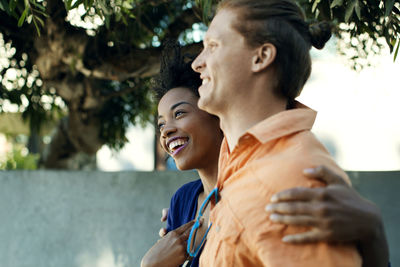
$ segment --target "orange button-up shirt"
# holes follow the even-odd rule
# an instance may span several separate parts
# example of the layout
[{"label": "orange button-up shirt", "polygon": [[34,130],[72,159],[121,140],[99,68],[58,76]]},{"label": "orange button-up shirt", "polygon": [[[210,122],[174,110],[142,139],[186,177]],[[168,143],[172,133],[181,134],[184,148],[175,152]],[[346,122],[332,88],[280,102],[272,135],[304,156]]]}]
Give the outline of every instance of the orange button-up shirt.
[{"label": "orange button-up shirt", "polygon": [[200,267],[238,267],[242,266],[295,267],[328,267],[333,266],[348,267],[361,266],[362,260],[354,244],[335,244],[322,242],[306,244],[290,244],[282,242],[282,236],[311,230],[307,227],[292,226],[271,222],[265,208],[273,194],[286,189],[299,186],[306,187],[316,187],[325,185],[320,181],[305,177],[302,173],[304,168],[314,167],[322,164],[330,168],[349,181],[348,177],[335,163],[325,148],[310,131],[316,116],[316,112],[298,103],[298,108],[281,112],[266,119],[248,130],[239,140],[231,154],[225,139],[221,148],[217,186],[220,193],[220,200],[213,208],[210,214],[210,221],[212,225],[200,261]]}]

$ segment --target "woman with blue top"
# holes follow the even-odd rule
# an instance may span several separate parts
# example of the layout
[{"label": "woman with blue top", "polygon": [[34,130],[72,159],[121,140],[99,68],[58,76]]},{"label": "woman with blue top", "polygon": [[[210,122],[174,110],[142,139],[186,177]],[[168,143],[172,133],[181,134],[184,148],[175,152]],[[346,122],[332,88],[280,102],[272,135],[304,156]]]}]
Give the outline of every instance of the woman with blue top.
[{"label": "woman with blue top", "polygon": [[[160,73],[157,83],[156,90],[158,101],[158,125],[160,132],[160,143],[164,150],[174,158],[178,169],[183,170],[197,169],[200,179],[186,184],[179,188],[172,197],[168,214],[166,234],[146,253],[142,260],[141,267],[160,266],[166,267],[187,266],[197,266],[201,252],[201,238],[196,238],[194,246],[200,249],[195,257],[190,257],[187,252],[187,242],[192,225],[199,212],[200,206],[215,186],[217,180],[219,151],[223,135],[219,127],[219,122],[217,118],[199,109],[197,103],[199,97],[197,89],[201,84],[200,76],[191,69],[191,59],[181,56],[180,47],[176,45],[169,45],[163,54]],[[324,188],[312,189],[298,188],[279,193],[272,199],[272,204],[265,208],[274,215],[276,221],[288,224],[306,224],[312,227],[312,231],[291,236],[287,236],[283,242],[350,241],[357,241],[370,249],[361,253],[372,253],[380,257],[379,249],[373,247],[373,240],[376,235],[384,235],[381,231],[383,226],[379,212],[375,205],[362,198],[352,189],[345,184],[342,179],[322,166],[317,168],[305,170],[304,175],[324,180],[328,186]],[[197,233],[197,237],[203,237],[207,229],[209,209],[205,209],[202,223]],[[320,198],[320,194],[325,194],[326,198]],[[308,205],[312,200],[314,205]]]}]

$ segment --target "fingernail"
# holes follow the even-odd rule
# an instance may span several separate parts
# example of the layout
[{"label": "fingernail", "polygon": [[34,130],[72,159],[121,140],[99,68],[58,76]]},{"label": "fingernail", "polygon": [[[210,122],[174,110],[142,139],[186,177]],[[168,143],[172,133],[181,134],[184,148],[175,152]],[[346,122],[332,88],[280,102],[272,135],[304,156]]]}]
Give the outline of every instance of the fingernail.
[{"label": "fingernail", "polygon": [[303,170],[303,173],[306,174],[311,174],[315,173],[315,169],[313,168],[307,168]]},{"label": "fingernail", "polygon": [[290,242],[290,237],[286,236],[282,238],[282,241],[287,243]]},{"label": "fingernail", "polygon": [[278,202],[278,198],[277,195],[273,195],[270,200],[272,202]]},{"label": "fingernail", "polygon": [[268,213],[269,212],[272,210],[272,205],[267,205],[265,209]]},{"label": "fingernail", "polygon": [[160,229],[159,234],[160,238],[161,237],[165,236],[166,232],[164,229]]},{"label": "fingernail", "polygon": [[277,221],[279,216],[276,214],[272,214],[269,216],[270,220],[275,221]]}]

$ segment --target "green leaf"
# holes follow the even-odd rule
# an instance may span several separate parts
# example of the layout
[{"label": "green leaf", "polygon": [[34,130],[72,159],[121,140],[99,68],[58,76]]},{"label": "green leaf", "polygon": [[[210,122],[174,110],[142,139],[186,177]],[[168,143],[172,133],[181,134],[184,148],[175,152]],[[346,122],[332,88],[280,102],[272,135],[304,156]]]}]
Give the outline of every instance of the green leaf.
[{"label": "green leaf", "polygon": [[318,8],[315,13],[315,19],[317,19],[319,17],[320,11]]},{"label": "green leaf", "polygon": [[10,0],[9,3],[9,9],[12,13],[14,11],[17,4],[17,1],[13,0]]},{"label": "green leaf", "polygon": [[36,10],[35,8],[35,12],[40,14],[45,17],[49,17],[50,16],[46,13],[40,10]]},{"label": "green leaf", "polygon": [[37,24],[36,20],[34,18],[33,20],[34,24],[37,31],[39,38],[40,36],[40,29],[38,25]]},{"label": "green leaf", "polygon": [[68,0],[65,2],[65,6],[68,12],[71,8],[72,0]]},{"label": "green leaf", "polygon": [[30,0],[30,3],[36,7],[36,8],[41,10],[44,11],[47,9],[42,5],[40,3],[36,3],[36,1],[32,0]]},{"label": "green leaf", "polygon": [[317,7],[321,0],[314,0],[314,2],[312,8],[312,13],[314,13]]},{"label": "green leaf", "polygon": [[395,45],[397,41],[395,38],[393,38],[390,43],[391,43],[392,46],[396,46]]},{"label": "green leaf", "polygon": [[386,0],[385,3],[385,16],[388,16],[391,12],[393,8],[395,1],[396,0]]},{"label": "green leaf", "polygon": [[131,9],[134,7],[128,2],[124,1],[122,4],[122,7],[126,9]]},{"label": "green leaf", "polygon": [[334,0],[330,6],[331,10],[332,9],[337,6],[341,6],[343,4],[343,0]]},{"label": "green leaf", "polygon": [[[110,16],[105,16],[105,20],[106,28],[109,29],[110,27]],[[118,13],[117,16],[118,18]]]},{"label": "green leaf", "polygon": [[361,9],[359,0],[354,1],[356,2],[355,5],[355,11],[357,16],[360,21],[361,19]]},{"label": "green leaf", "polygon": [[126,16],[121,16],[122,21],[126,26],[128,23],[128,22],[125,17]]},{"label": "green leaf", "polygon": [[[94,4],[94,0],[85,0],[83,1],[84,5],[84,6],[86,10],[90,9],[93,5]],[[97,3],[100,7],[103,3],[104,5],[104,1],[102,0],[98,0]]]},{"label": "green leaf", "polygon": [[352,15],[354,11],[357,0],[353,0],[347,8],[345,14],[345,23],[348,23],[350,18]]},{"label": "green leaf", "polygon": [[104,1],[101,1],[99,0],[98,3],[97,3],[101,10],[102,10],[104,15],[111,15],[112,13],[112,12],[109,8]]},{"label": "green leaf", "polygon": [[74,4],[70,9],[74,9],[78,7],[79,5],[83,3],[83,0],[77,0]]},{"label": "green leaf", "polygon": [[40,23],[43,28],[44,26],[44,22],[40,17],[36,16],[35,19]]},{"label": "green leaf", "polygon": [[27,9],[26,7],[18,21],[18,27],[21,27],[23,24],[25,20],[26,15],[27,15],[28,10],[28,6]]},{"label": "green leaf", "polygon": [[400,15],[400,10],[395,6],[393,6],[392,10],[395,14]]},{"label": "green leaf", "polygon": [[201,2],[203,5],[203,22],[207,24],[208,24],[208,21],[211,14],[212,8],[212,2],[214,1],[210,0],[205,0]]},{"label": "green leaf", "polygon": [[397,43],[397,46],[394,54],[394,58],[393,61],[395,61],[397,57],[399,51],[400,43],[400,38]]}]

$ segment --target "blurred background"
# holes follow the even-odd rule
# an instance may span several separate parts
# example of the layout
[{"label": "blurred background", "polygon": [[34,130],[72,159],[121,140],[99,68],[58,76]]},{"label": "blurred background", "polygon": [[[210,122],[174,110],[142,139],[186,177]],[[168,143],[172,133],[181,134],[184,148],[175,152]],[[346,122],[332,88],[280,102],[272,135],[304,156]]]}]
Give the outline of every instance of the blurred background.
[{"label": "blurred background", "polygon": [[[6,267],[40,266],[45,267],[114,267],[137,266],[145,252],[158,238],[158,229],[164,225],[159,220],[161,208],[167,207],[171,196],[181,184],[197,178],[196,172],[176,172],[173,160],[161,150],[155,128],[156,106],[152,93],[153,79],[157,75],[162,47],[167,39],[176,40],[184,46],[184,53],[197,54],[202,46],[202,40],[218,0],[0,0],[0,171],[0,201],[0,216],[2,220],[0,231],[0,263]],[[399,241],[400,203],[398,193],[400,186],[400,60],[398,56],[400,44],[400,0],[295,0],[303,9],[309,23],[325,20],[332,22],[334,35],[323,50],[312,50],[313,72],[298,100],[319,112],[313,130],[343,169],[347,170],[356,190],[381,208],[390,247],[392,266],[400,265]]]},{"label": "blurred background", "polygon": [[[310,78],[298,100],[319,112],[313,131],[328,149],[340,166],[346,170],[375,171],[400,170],[400,83],[398,79],[400,72],[400,61],[393,62],[393,58],[388,49],[384,49],[381,53],[372,57],[373,66],[364,67],[361,71],[354,71],[346,58],[337,51],[337,39],[333,38],[322,51],[312,49],[313,70]],[[151,124],[144,128],[131,126],[127,134],[128,138],[139,142],[128,142],[120,152],[114,153],[109,147],[103,146],[97,153],[97,165],[99,169],[106,171],[129,170],[152,170],[154,165],[154,153],[152,147],[154,128]]]},{"label": "blurred background", "polygon": [[[152,78],[157,74],[162,46],[166,39],[175,39],[185,47],[185,52],[196,53],[201,49],[202,38],[218,1],[175,1],[155,0],[146,2],[131,0],[106,1],[62,0],[34,1],[0,0],[0,169],[57,169],[119,171],[124,170],[147,170],[174,168],[173,161],[164,154],[157,143],[158,138],[153,126],[156,107],[152,97]],[[299,99],[319,112],[314,131],[345,170],[400,170],[400,128],[398,99],[400,94],[398,78],[400,63],[396,59],[399,48],[399,1],[382,1],[372,5],[360,0],[344,1],[298,0],[311,24],[319,20],[330,20],[334,28],[334,36],[322,51],[312,50],[313,72]]]}]

